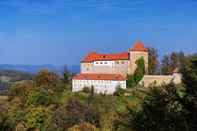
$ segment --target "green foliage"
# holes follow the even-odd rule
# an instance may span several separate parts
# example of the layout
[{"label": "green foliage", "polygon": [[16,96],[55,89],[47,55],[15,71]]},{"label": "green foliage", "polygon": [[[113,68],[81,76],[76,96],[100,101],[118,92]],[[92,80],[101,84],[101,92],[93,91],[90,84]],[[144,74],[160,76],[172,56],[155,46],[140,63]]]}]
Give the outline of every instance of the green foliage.
[{"label": "green foliage", "polygon": [[197,58],[194,54],[193,56],[187,57],[185,61],[182,65],[181,72],[182,70],[184,86],[182,85],[173,85],[175,84],[164,85],[160,87],[156,87],[150,88],[150,91],[148,91],[141,105],[141,108],[137,109],[129,108],[127,114],[128,118],[123,117],[128,120],[119,126],[126,125],[131,128],[132,127],[137,131],[178,131],[182,130],[187,131],[194,131],[197,129],[196,125],[197,117],[197,92],[196,88],[197,82]]},{"label": "green foliage", "polygon": [[27,110],[27,114],[25,116],[25,122],[28,129],[43,129],[44,127],[45,113],[44,114],[45,110],[44,107],[38,106],[39,107],[30,106]]},{"label": "green foliage", "polygon": [[98,131],[98,129],[93,125],[89,123],[81,123],[78,125],[76,125],[68,129],[68,131]]},{"label": "green foliage", "polygon": [[134,76],[134,80],[137,82],[139,82],[143,77],[145,73],[145,65],[144,60],[145,59],[141,58],[136,61],[137,69],[135,71]]},{"label": "green foliage", "polygon": [[187,127],[184,120],[183,110],[183,106],[179,100],[180,99],[178,94],[177,93],[176,86],[172,84],[170,85],[159,87],[154,87],[146,97],[142,105],[142,110],[138,111],[139,112],[131,111],[130,111],[133,117],[133,118],[132,122],[137,131],[147,130],[148,131],[155,131],[153,130],[162,131],[174,131],[187,130]]},{"label": "green foliage", "polygon": [[197,130],[196,121],[197,123],[197,55],[191,55],[193,56],[189,56],[182,65],[181,71],[183,76],[183,82],[185,85],[185,97],[183,97],[182,102],[185,108],[187,115],[186,114],[187,119],[186,120],[188,125],[188,129],[192,131],[193,131]]},{"label": "green foliage", "polygon": [[113,94],[116,96],[123,96],[125,94],[126,90],[121,88],[121,87],[118,86],[115,93]]},{"label": "green foliage", "polygon": [[[182,130],[191,131],[196,131],[197,111],[197,57],[194,55],[187,57],[180,62],[182,63],[176,62],[176,58],[173,54],[173,62],[169,62],[182,66],[181,71],[183,75],[183,84],[177,85],[172,84],[168,85],[163,85],[159,87],[145,88],[141,87],[131,88],[125,90],[117,87],[117,90],[113,96],[100,94],[94,94],[94,88],[87,90],[85,87],[84,91],[73,93],[70,89],[70,80],[68,83],[63,79],[59,79],[59,76],[50,72],[39,72],[32,81],[24,81],[13,83],[9,90],[9,99],[7,100],[0,101],[0,130],[10,131],[14,130],[27,131],[25,130],[56,131],[133,131],[178,131]],[[128,76],[129,87],[136,87],[136,85],[141,79],[145,73],[144,66],[144,59],[139,59],[136,63],[138,66],[133,76]]]},{"label": "green foliage", "polygon": [[51,102],[49,94],[47,91],[47,90],[40,88],[42,89],[34,89],[29,92],[26,98],[26,104],[29,105],[45,105],[45,106],[49,105],[50,101]]},{"label": "green foliage", "polygon": [[69,84],[70,80],[70,74],[66,65],[64,66],[63,79],[63,80],[65,84]]},{"label": "green foliage", "polygon": [[137,67],[133,75],[127,75],[127,88],[131,88],[136,86],[138,83],[143,77],[145,73],[145,65],[144,60],[145,59],[141,58],[139,59],[135,62],[137,66]]},{"label": "green foliage", "polygon": [[88,87],[84,87],[82,91],[85,93],[91,93],[91,89]]}]

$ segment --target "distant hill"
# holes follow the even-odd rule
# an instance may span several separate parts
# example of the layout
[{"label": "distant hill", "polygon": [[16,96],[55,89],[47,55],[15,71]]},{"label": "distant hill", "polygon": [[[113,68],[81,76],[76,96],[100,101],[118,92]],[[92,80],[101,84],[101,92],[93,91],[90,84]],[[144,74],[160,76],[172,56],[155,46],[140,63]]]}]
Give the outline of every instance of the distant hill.
[{"label": "distant hill", "polygon": [[13,70],[25,72],[34,74],[43,69],[47,69],[52,71],[59,72],[59,69],[56,67],[52,65],[18,65],[4,64],[0,64],[0,70]]},{"label": "distant hill", "polygon": [[73,66],[69,66],[68,69],[70,72],[75,73],[79,73],[80,71],[80,66],[78,65],[71,65]]},{"label": "distant hill", "polygon": [[[4,64],[0,64],[0,70],[12,70],[25,72],[29,73],[34,74],[43,69],[45,69],[59,73],[62,73],[64,69],[64,66],[56,66],[48,64],[44,65],[20,65]],[[68,66],[68,70],[73,73],[78,73],[80,70],[80,66],[76,65],[71,65],[73,66]]]},{"label": "distant hill", "polygon": [[18,81],[25,80],[31,80],[33,76],[32,74],[20,71],[12,70],[4,69],[0,69],[0,94],[4,94],[8,89],[8,87],[9,87],[11,83]]}]

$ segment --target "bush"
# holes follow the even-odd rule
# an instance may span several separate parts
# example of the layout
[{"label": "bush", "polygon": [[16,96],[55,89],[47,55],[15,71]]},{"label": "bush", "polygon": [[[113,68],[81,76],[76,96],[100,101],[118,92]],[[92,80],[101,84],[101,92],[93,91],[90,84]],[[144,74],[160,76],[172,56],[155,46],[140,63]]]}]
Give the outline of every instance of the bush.
[{"label": "bush", "polygon": [[117,87],[116,92],[113,94],[116,96],[123,96],[126,91],[125,90],[125,89],[120,88],[122,87]]},{"label": "bush", "polygon": [[89,123],[83,122],[83,123],[78,124],[80,125],[76,125],[68,129],[68,131],[99,131],[95,126]]},{"label": "bush", "polygon": [[47,91],[47,90],[40,88],[42,89],[34,89],[29,92],[26,98],[26,104],[29,105],[44,105],[46,106],[50,104],[51,100],[51,99]]}]

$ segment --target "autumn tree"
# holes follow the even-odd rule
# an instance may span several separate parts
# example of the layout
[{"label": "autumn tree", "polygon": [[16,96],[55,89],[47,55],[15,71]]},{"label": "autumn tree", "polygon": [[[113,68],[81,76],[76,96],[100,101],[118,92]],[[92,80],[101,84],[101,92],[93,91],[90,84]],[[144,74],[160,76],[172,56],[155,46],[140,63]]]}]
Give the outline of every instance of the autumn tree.
[{"label": "autumn tree", "polygon": [[95,126],[89,123],[83,122],[78,125],[76,125],[68,129],[68,131],[99,131]]},{"label": "autumn tree", "polygon": [[161,62],[161,73],[165,75],[167,75],[171,73],[172,71],[171,64],[170,63],[170,59],[169,55],[164,55]]},{"label": "autumn tree", "polygon": [[42,70],[39,72],[38,73],[34,78],[34,81],[37,87],[41,87],[51,90],[56,90],[57,86],[57,85],[59,81],[60,80],[58,75],[53,72],[51,72],[47,70]]},{"label": "autumn tree", "polygon": [[172,53],[168,55],[164,55],[161,62],[161,73],[165,75],[168,75],[172,73],[174,69],[179,68],[181,67],[181,63],[184,63],[185,57],[184,53],[182,52],[172,52]]},{"label": "autumn tree", "polygon": [[156,49],[154,48],[148,48],[148,73],[151,75],[153,75],[157,73],[158,67],[158,62],[159,64],[158,59],[158,54]]}]

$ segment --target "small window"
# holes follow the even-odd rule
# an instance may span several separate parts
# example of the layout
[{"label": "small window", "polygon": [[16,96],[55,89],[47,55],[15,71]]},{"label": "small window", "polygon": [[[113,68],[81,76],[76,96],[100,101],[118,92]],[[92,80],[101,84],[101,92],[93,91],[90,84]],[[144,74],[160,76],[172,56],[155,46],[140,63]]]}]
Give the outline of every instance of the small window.
[{"label": "small window", "polygon": [[124,60],[122,63],[123,64],[125,64]]},{"label": "small window", "polygon": [[117,64],[119,64],[118,60],[116,63]]},{"label": "small window", "polygon": [[100,62],[100,64],[103,64],[103,62]]},{"label": "small window", "polygon": [[96,64],[99,64],[97,61]]},{"label": "small window", "polygon": [[107,62],[104,63],[107,64]]}]

